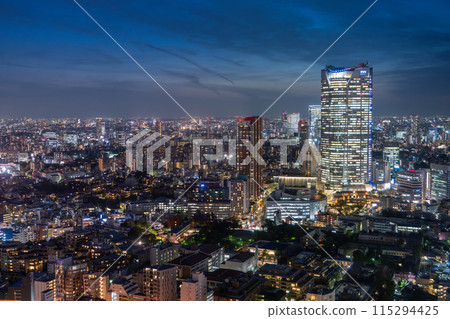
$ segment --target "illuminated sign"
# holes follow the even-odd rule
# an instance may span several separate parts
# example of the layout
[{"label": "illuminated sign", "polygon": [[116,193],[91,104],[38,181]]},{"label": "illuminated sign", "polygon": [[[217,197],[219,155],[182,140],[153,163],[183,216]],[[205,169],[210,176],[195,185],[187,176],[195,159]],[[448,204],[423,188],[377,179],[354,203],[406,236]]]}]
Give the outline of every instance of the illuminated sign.
[{"label": "illuminated sign", "polygon": [[329,69],[329,72],[334,73],[339,73],[347,71],[349,68],[342,68],[340,69]]},{"label": "illuminated sign", "polygon": [[367,74],[367,70],[360,70],[360,76],[366,76]]}]

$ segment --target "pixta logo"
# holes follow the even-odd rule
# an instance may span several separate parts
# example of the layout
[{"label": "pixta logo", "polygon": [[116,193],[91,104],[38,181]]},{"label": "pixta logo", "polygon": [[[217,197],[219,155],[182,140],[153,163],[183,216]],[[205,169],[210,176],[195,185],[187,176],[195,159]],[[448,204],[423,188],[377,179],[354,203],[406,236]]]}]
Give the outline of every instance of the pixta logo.
[{"label": "pixta logo", "polygon": [[[253,159],[258,165],[265,166],[266,164],[261,153],[261,148],[266,142],[275,147],[279,147],[279,165],[288,165],[288,147],[299,147],[299,142],[295,139],[261,139],[253,145],[250,140],[243,139],[239,140],[226,138],[220,139],[192,139],[192,153],[193,164],[198,166],[205,162],[218,161],[226,161],[229,165],[234,166],[238,164],[241,166],[249,165]],[[147,129],[138,133],[126,141],[126,163],[129,169],[133,171],[145,171],[151,175],[154,170],[154,153],[161,147],[165,147],[164,159],[158,161],[156,169],[160,169],[171,160],[171,146],[167,143],[172,139],[168,136],[163,136],[157,132],[153,133]],[[310,138],[303,142],[299,155],[293,164],[300,166],[306,161],[310,161],[314,160],[319,167],[321,163],[321,157],[316,145]],[[237,153],[239,153],[239,148],[244,148],[246,151],[240,154],[246,154],[245,158],[237,158]],[[225,144],[227,150],[225,153]]]},{"label": "pixta logo", "polygon": [[[126,141],[126,166],[133,171],[145,171],[149,174],[153,174],[154,170],[154,152],[163,146],[166,146],[164,159],[160,161],[157,166],[157,169],[163,168],[164,164],[170,161],[171,149],[170,145],[166,145],[170,140],[170,136],[163,136],[156,132],[152,133],[147,129],[138,133]],[[144,156],[146,160],[144,164]]]}]

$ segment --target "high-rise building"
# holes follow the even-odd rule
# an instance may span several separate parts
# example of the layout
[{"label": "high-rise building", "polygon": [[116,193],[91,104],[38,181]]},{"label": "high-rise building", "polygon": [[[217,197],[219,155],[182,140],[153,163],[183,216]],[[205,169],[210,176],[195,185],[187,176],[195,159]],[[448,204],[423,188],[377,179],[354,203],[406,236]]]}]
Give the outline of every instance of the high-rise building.
[{"label": "high-rise building", "polygon": [[287,135],[292,136],[294,136],[298,134],[298,131],[300,119],[300,113],[290,113],[288,114],[287,115],[287,124],[286,122]]},{"label": "high-rise building", "polygon": [[372,83],[373,69],[364,63],[354,67],[337,68],[333,66],[327,66],[322,72],[321,103],[321,142],[320,147],[322,159],[321,172],[321,182],[329,189],[339,190],[346,186],[353,186],[362,185],[371,181],[372,165]]},{"label": "high-rise building", "polygon": [[298,134],[300,143],[303,143],[307,141],[308,140],[309,132],[309,123],[305,121],[300,121],[298,124]]},{"label": "high-rise building", "polygon": [[83,276],[87,271],[87,264],[85,263],[73,264],[71,256],[70,258],[59,259],[56,267],[55,282],[55,290],[54,301],[75,301],[83,294],[84,290],[84,283]]},{"label": "high-rise building", "polygon": [[450,164],[443,165],[431,163],[430,167],[431,181],[431,199],[439,200],[448,199],[450,198]]},{"label": "high-rise building", "polygon": [[410,134],[409,143],[412,144],[417,144],[419,141],[419,129],[418,131],[419,123],[419,116],[417,115],[410,115],[410,120],[409,118],[410,125],[409,136]]},{"label": "high-rise building", "polygon": [[170,265],[161,265],[159,266],[150,267],[144,269],[144,281],[143,292],[146,296],[146,300],[151,301],[177,301],[177,286],[176,277],[177,267]]},{"label": "high-rise building", "polygon": [[388,143],[385,143],[383,147],[383,162],[388,163],[389,163],[391,175],[391,178],[395,178],[396,174],[396,173],[400,168],[399,152],[400,152],[399,144],[396,142],[392,142]]},{"label": "high-rise building", "polygon": [[377,190],[383,190],[390,189],[390,183],[391,177],[390,166],[388,162],[375,160],[373,161],[372,170],[373,170],[372,175],[373,183],[376,187]]},{"label": "high-rise building", "polygon": [[[238,130],[237,153],[237,166],[238,174],[248,176],[250,199],[254,200],[258,198],[262,192],[261,188],[262,184],[262,162],[260,164],[243,142],[246,141],[257,149],[258,149],[258,143],[262,142],[262,135],[263,119],[257,116],[247,117],[247,118],[238,120]],[[261,154],[260,149],[257,153]]]},{"label": "high-rise building", "polygon": [[398,173],[398,191],[402,196],[403,199],[409,202],[416,203],[422,203],[425,198],[426,194],[426,172],[422,170],[407,169],[407,171],[403,171]]},{"label": "high-rise building", "polygon": [[109,160],[105,153],[104,155],[103,153],[99,158],[98,161],[98,167],[99,171],[103,172],[107,170],[108,168],[108,164]]},{"label": "high-rise building", "polygon": [[229,192],[229,198],[231,202],[231,206],[232,214],[235,216],[241,217],[249,211],[249,197],[248,182],[247,178],[240,178],[236,179],[232,179],[227,181]]},{"label": "high-rise building", "polygon": [[308,109],[309,113],[309,138],[317,145],[321,144],[320,143],[320,135],[321,109],[321,105],[309,105]]},{"label": "high-rise building", "polygon": [[283,111],[281,115],[281,120],[282,126],[284,129],[287,123],[287,112],[285,111]]},{"label": "high-rise building", "polygon": [[97,118],[96,121],[96,132],[97,138],[105,138],[106,134],[106,127],[105,122],[101,119],[103,118]]}]

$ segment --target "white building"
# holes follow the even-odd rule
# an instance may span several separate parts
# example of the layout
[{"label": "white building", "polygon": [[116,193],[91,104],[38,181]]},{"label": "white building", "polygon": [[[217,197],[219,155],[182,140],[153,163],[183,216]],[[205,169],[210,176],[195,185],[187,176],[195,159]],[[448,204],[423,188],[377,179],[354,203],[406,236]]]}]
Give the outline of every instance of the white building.
[{"label": "white building", "polygon": [[207,281],[206,276],[202,273],[194,273],[191,279],[184,280],[181,286],[180,295],[180,301],[207,301]]}]

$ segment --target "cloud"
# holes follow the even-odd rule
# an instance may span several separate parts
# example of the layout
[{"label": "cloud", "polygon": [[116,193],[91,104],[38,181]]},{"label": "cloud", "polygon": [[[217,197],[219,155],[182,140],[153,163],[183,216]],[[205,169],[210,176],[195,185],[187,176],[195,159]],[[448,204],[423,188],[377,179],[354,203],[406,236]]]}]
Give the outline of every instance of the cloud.
[{"label": "cloud", "polygon": [[225,80],[234,85],[235,83],[230,79],[224,75],[207,67],[203,66],[199,64],[187,57],[182,55],[163,48],[153,45],[145,43],[139,43],[147,47],[167,54],[181,59],[196,67],[204,72],[217,76]]},{"label": "cloud", "polygon": [[[256,114],[264,109],[300,75],[372,1],[294,0],[205,1],[201,0],[164,2],[104,0],[92,2],[82,0],[81,4],[142,64],[151,62],[151,73],[194,114],[227,115]],[[78,107],[83,112],[106,116],[121,115],[123,109],[133,109],[136,114],[156,114],[162,108],[178,112],[177,108],[72,1],[49,0],[45,2],[23,0],[19,4],[7,3],[0,12],[0,33],[2,40],[0,71],[3,76],[0,100],[0,108],[13,114],[72,115]],[[278,114],[282,110],[306,112],[306,106],[320,101],[320,70],[325,64],[354,65],[367,60],[374,68],[374,114],[404,113],[449,113],[446,74],[450,73],[450,22],[447,18],[450,2],[442,0],[414,1],[400,0],[378,2],[273,108],[269,114]]]}]

